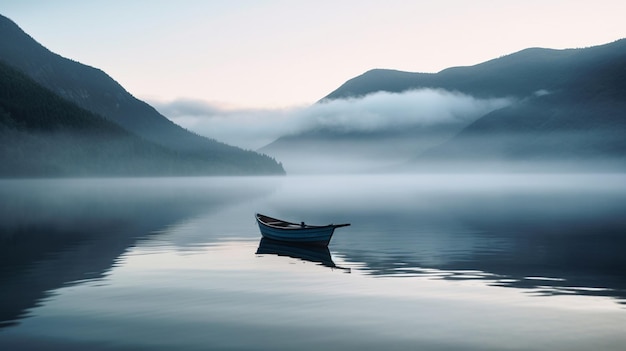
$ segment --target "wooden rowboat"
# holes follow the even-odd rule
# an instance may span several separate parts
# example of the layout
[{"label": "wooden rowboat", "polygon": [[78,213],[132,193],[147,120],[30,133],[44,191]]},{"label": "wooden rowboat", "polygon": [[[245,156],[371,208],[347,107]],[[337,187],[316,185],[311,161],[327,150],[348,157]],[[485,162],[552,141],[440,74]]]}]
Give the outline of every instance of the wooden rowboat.
[{"label": "wooden rowboat", "polygon": [[303,222],[298,224],[274,218],[257,213],[256,218],[259,228],[263,237],[273,240],[309,245],[328,246],[335,229],[341,227],[349,226],[351,224],[308,225]]}]

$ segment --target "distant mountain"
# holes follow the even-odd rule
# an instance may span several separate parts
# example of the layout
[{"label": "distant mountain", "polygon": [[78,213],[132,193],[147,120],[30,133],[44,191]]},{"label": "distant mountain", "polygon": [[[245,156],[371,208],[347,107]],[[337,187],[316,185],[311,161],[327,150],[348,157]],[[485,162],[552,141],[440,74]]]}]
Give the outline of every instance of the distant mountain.
[{"label": "distant mountain", "polygon": [[0,16],[0,60],[22,72],[44,87],[77,106],[96,114],[149,141],[190,159],[200,160],[206,170],[206,174],[284,174],[282,166],[270,157],[224,144],[195,134],[186,130],[170,121],[150,106],[134,97],[115,81],[102,71],[62,57],[48,50],[25,33],[14,23],[6,17]]},{"label": "distant mountain", "polygon": [[[447,126],[445,130],[435,124],[419,128],[402,129],[391,136],[387,131],[384,139],[374,132],[346,137],[340,130],[312,130],[280,138],[261,150],[282,159],[288,169],[297,159],[282,158],[286,155],[297,155],[300,149],[314,157],[310,150],[329,148],[327,140],[336,146],[349,139],[360,139],[363,146],[351,153],[360,157],[367,157],[366,149],[388,150],[388,160],[402,158],[415,168],[428,171],[438,164],[458,169],[481,168],[487,163],[497,164],[506,170],[513,162],[516,166],[534,163],[542,166],[563,163],[583,167],[582,160],[606,168],[626,168],[626,90],[626,38],[609,44],[581,49],[559,50],[532,48],[469,67],[454,67],[433,74],[374,69],[348,81],[317,103],[322,104],[344,99],[359,100],[380,92],[401,93],[422,89],[431,89],[457,92],[477,99],[508,98],[514,103],[479,116],[476,120]],[[328,155],[332,156],[355,145],[347,143]],[[391,164],[378,163],[378,167],[390,167]]]},{"label": "distant mountain", "polygon": [[331,128],[314,129],[293,135],[286,135],[259,149],[258,151],[276,157],[282,161],[288,173],[341,173],[384,172],[390,168],[396,168],[422,151],[439,144],[450,138],[468,124],[461,121],[436,127],[432,126],[416,126],[395,130],[349,131],[335,130]]},{"label": "distant mountain", "polygon": [[[448,141],[417,155],[412,161],[416,165],[432,168],[434,164],[446,168],[461,163],[470,168],[491,167],[507,169],[502,164],[514,162],[519,168],[544,169],[548,170],[571,169],[590,171],[600,170],[626,170],[626,100],[613,99],[603,96],[581,95],[566,91],[530,98],[508,107],[489,113],[468,126]],[[612,96],[614,91],[606,93]]]},{"label": "distant mountain", "polygon": [[588,90],[607,83],[606,91],[613,89],[616,94],[624,94],[623,86],[619,79],[624,73],[622,69],[625,61],[626,49],[626,38],[609,44],[581,49],[572,49],[560,50],[537,48],[531,48],[469,67],[455,67],[446,69],[434,74],[428,73],[415,73],[392,70],[374,69],[348,81],[321,100],[340,99],[363,96],[379,91],[399,92],[425,88],[436,88],[461,92],[480,98],[499,96],[509,96],[523,98],[530,96],[539,91],[553,92],[563,89],[572,90]]},{"label": "distant mountain", "polygon": [[626,39],[609,44],[585,49],[556,51],[550,50],[535,50],[538,63],[544,62],[544,66],[537,64],[536,73],[526,69],[521,70],[525,80],[518,77],[517,86],[527,85],[526,92],[538,88],[541,93],[532,94],[512,105],[492,112],[474,122],[448,141],[417,156],[413,161],[418,164],[467,162],[497,165],[505,161],[513,161],[519,165],[530,164],[539,165],[541,169],[561,168],[593,171],[597,168],[623,171],[626,167],[626,80]]},{"label": "distant mountain", "polygon": [[230,170],[216,169],[216,164],[201,157],[174,151],[141,138],[117,125],[58,96],[7,64],[0,61],[0,177],[88,176],[183,175],[195,175],[218,174]]}]

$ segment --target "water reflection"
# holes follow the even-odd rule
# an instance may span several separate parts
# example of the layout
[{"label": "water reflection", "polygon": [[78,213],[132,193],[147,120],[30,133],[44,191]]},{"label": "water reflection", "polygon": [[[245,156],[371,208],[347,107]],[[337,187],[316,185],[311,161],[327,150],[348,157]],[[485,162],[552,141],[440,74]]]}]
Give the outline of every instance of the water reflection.
[{"label": "water reflection", "polygon": [[61,287],[105,278],[111,268],[116,266],[121,255],[139,242],[157,234],[165,228],[200,214],[221,209],[233,203],[271,192],[273,182],[266,180],[264,186],[248,185],[234,179],[211,179],[195,178],[174,180],[166,178],[156,179],[69,179],[47,180],[0,180],[0,275],[0,328],[14,325],[18,320],[27,316],[30,309],[37,306],[49,296],[50,292]]},{"label": "water reflection", "polygon": [[[495,286],[525,289],[537,295],[564,295],[571,294],[614,297],[621,303],[626,303],[626,258],[623,254],[626,249],[626,239],[622,233],[612,233],[608,227],[605,232],[590,234],[584,229],[564,225],[561,231],[546,231],[538,227],[531,231],[499,231],[493,228],[482,226],[477,231],[443,235],[437,232],[407,234],[404,247],[379,242],[385,236],[367,238],[370,250],[362,243],[353,245],[349,237],[335,240],[342,245],[336,249],[350,262],[361,263],[364,274],[389,277],[424,277],[437,279],[458,280],[478,279]],[[607,224],[600,218],[596,225]],[[624,228],[622,224],[612,230]]]},{"label": "water reflection", "polygon": [[345,272],[350,273],[350,268],[339,267],[334,262],[328,247],[300,245],[282,242],[264,238],[261,238],[256,254],[259,255],[264,255],[268,254],[289,257],[320,264],[324,266],[345,271]]},{"label": "water reflection", "polygon": [[[561,177],[552,183],[487,185],[460,177],[391,177],[283,178],[276,183],[256,177],[235,179],[97,180],[0,182],[0,319],[5,327],[0,332],[0,349],[39,349],[118,349],[198,350],[203,349],[374,349],[506,349],[519,344],[530,350],[623,349],[625,312],[615,301],[624,301],[625,273],[626,193],[621,182],[569,182]],[[261,241],[253,214],[260,210],[312,222],[352,221],[352,226],[335,234],[328,250],[293,248]],[[338,266],[349,267],[353,274],[328,274]]]},{"label": "water reflection", "polygon": [[[559,296],[576,295],[614,298],[619,303],[626,304],[626,290],[617,288],[611,288],[593,284],[586,286],[577,286],[575,280],[563,278],[556,278],[543,276],[531,277],[521,277],[467,269],[453,270],[447,270],[424,267],[408,267],[406,262],[399,261],[395,263],[396,269],[387,267],[381,270],[374,270],[368,263],[359,265],[362,271],[375,277],[415,278],[454,281],[466,281],[473,280],[480,281],[489,286],[498,287],[524,289],[529,296]],[[604,280],[598,278],[598,284],[608,285]],[[471,267],[471,264],[465,267]]]},{"label": "water reflection", "polygon": [[[480,279],[487,284],[524,289],[535,294],[572,294],[613,297],[623,304],[626,296],[626,222],[623,218],[626,211],[626,178],[622,175],[445,175],[420,176],[407,175],[393,177],[340,177],[314,181],[307,179],[293,184],[278,201],[282,207],[272,210],[280,216],[300,218],[307,214],[306,221],[326,221],[338,218],[348,219],[353,225],[332,238],[331,249],[341,254],[351,264],[361,266],[363,273],[374,276],[399,277],[431,274],[430,270],[436,270],[441,279],[464,279],[468,275],[444,272],[483,272],[478,275],[472,274],[466,279]],[[325,187],[333,190],[331,196],[324,192]]]}]

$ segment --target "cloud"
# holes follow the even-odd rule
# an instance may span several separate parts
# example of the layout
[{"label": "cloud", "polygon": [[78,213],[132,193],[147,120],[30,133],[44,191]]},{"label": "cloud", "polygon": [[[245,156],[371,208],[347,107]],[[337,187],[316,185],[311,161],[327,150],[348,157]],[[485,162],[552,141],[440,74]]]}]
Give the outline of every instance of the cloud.
[{"label": "cloud", "polygon": [[157,102],[153,104],[162,114],[175,117],[182,116],[186,116],[197,117],[217,115],[221,113],[222,109],[216,106],[213,106],[205,102],[196,100],[186,99],[179,99],[168,103],[159,103]]},{"label": "cloud", "polygon": [[281,109],[234,109],[202,101],[194,100],[179,99],[168,103],[150,102],[158,111],[178,125],[199,134],[233,145],[254,150],[271,142],[286,133],[293,132],[296,124],[292,119],[295,114],[305,108]]},{"label": "cloud", "polygon": [[153,106],[172,121],[194,132],[234,145],[249,149],[257,149],[284,135],[322,128],[348,132],[353,131],[369,131],[400,130],[407,127],[449,124],[468,123],[493,110],[507,106],[513,102],[510,98],[476,99],[468,95],[442,90],[422,89],[400,93],[378,92],[363,97],[326,101],[309,106],[286,109],[233,109],[195,100],[177,100],[168,103],[152,102]]},{"label": "cloud", "polygon": [[427,89],[422,89],[400,93],[378,92],[363,97],[338,100],[334,100],[316,105],[303,112],[308,116],[307,121],[316,125],[349,131],[362,131],[400,129],[416,125],[423,126],[455,123],[471,121],[495,109],[503,107],[511,103],[510,99],[476,99],[468,95],[443,90]]}]

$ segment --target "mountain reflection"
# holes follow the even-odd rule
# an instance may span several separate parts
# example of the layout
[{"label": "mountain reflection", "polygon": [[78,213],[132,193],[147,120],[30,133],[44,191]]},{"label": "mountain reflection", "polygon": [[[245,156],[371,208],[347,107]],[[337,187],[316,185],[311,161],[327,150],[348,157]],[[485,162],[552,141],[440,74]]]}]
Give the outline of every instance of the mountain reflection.
[{"label": "mountain reflection", "polygon": [[17,180],[3,181],[0,185],[0,288],[0,328],[16,324],[18,320],[28,315],[28,310],[40,304],[52,291],[61,287],[87,281],[103,279],[118,263],[119,257],[138,242],[151,236],[168,226],[194,216],[267,192],[267,188],[259,192],[262,187],[252,189],[234,181],[221,181],[203,182],[202,178],[173,181],[164,178],[160,179],[111,179]]},{"label": "mountain reflection", "polygon": [[350,262],[359,263],[364,273],[374,276],[397,277],[421,277],[450,280],[481,280],[490,285],[524,289],[534,295],[571,295],[608,296],[626,304],[626,237],[626,225],[621,216],[626,210],[623,195],[593,194],[568,195],[549,193],[513,198],[510,194],[500,198],[484,194],[478,195],[456,194],[431,201],[427,207],[389,210],[381,213],[353,214],[350,220],[354,223],[367,223],[368,227],[362,229],[358,239],[350,235],[334,237],[335,248]]}]

